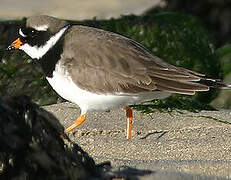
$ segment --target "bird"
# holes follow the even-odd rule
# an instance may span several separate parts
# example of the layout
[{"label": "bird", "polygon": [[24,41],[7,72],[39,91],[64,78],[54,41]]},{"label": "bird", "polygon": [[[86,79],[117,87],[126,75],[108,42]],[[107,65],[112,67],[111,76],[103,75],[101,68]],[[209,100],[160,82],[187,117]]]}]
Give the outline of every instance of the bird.
[{"label": "bird", "polygon": [[47,80],[52,87],[62,98],[75,104],[80,107],[81,113],[77,119],[70,126],[65,129],[66,134],[70,132],[83,123],[87,117],[87,113],[98,111],[105,111],[117,108],[124,108],[126,112],[127,126],[126,135],[127,139],[132,139],[132,134],[133,114],[130,105],[137,104],[155,99],[162,99],[167,97],[174,93],[180,94],[193,95],[198,91],[207,91],[211,88],[202,81],[207,81],[218,87],[227,87],[229,86],[213,79],[209,79],[203,74],[169,64],[160,58],[156,56],[139,43],[127,37],[97,28],[75,24],[55,17],[44,15],[38,15],[27,18],[26,25],[20,28],[18,32],[18,38],[11,43],[7,48],[9,51],[18,49],[23,51],[41,66]]}]

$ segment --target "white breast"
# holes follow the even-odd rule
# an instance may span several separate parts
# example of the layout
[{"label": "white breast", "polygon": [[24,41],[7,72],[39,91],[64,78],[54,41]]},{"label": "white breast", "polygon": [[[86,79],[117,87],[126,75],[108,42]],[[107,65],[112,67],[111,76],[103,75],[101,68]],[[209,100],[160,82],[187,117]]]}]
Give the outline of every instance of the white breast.
[{"label": "white breast", "polygon": [[58,63],[52,77],[52,78],[47,77],[48,82],[49,82],[52,87],[61,97],[78,105],[81,109],[81,114],[85,114],[86,112],[97,111],[105,111],[110,109],[117,108],[122,106],[129,105],[148,100],[164,98],[170,95],[170,93],[162,92],[154,92],[143,94],[105,94],[107,95],[101,94],[91,93],[91,92],[81,89],[74,83],[68,73],[64,72],[63,68]]}]

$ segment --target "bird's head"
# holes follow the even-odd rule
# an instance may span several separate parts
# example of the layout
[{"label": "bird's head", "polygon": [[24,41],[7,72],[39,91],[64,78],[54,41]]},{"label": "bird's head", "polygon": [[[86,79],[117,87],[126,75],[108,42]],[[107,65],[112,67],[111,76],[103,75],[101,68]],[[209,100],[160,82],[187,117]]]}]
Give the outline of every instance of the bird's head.
[{"label": "bird's head", "polygon": [[26,53],[32,58],[35,59],[39,59],[41,58],[55,45],[65,32],[70,26],[66,21],[57,19],[57,18],[52,17],[44,15],[40,15],[42,16],[33,16],[27,19],[25,27],[21,27],[18,32],[19,36],[16,40],[13,41],[7,49],[8,50],[13,50],[18,49],[22,50]]}]

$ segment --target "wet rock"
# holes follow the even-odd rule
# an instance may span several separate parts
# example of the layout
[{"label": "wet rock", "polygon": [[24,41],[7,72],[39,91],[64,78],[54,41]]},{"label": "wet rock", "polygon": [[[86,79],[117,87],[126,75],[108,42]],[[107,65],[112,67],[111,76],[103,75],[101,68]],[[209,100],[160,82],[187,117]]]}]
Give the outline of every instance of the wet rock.
[{"label": "wet rock", "polygon": [[131,179],[140,179],[140,177],[153,173],[153,171],[145,170],[141,170],[125,167],[113,168],[109,161],[104,162],[96,165],[93,159],[75,143],[72,142],[64,132],[64,128],[54,116],[30,101],[30,99],[26,96],[20,96],[11,98],[0,99],[0,175],[0,179],[29,180],[39,180],[43,179],[56,180],[99,180],[97,179],[109,180],[122,179],[120,180]]},{"label": "wet rock", "polygon": [[71,142],[66,135],[63,134],[64,129],[52,115],[31,102],[29,98],[25,96],[21,96],[2,100],[0,102],[0,168],[0,179],[15,179],[13,180],[29,179],[88,179],[92,177],[99,177],[100,175],[97,167],[93,159],[76,144]]},{"label": "wet rock", "polygon": [[187,0],[179,0],[171,1],[167,0],[168,4],[167,8],[164,10],[171,11],[178,11],[186,13],[195,15],[201,18],[201,20],[205,22],[209,29],[213,31],[214,39],[219,46],[220,46],[228,42],[230,43],[231,41],[231,20],[230,22],[231,14],[231,2],[227,0],[206,0],[202,1],[198,0],[193,1]]}]

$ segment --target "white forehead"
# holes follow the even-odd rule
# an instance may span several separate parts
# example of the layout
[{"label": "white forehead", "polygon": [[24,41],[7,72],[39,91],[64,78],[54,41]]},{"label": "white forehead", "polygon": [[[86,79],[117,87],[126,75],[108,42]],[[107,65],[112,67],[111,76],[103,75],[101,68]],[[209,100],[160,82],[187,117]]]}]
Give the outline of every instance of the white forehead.
[{"label": "white forehead", "polygon": [[36,30],[39,31],[46,31],[48,29],[48,25],[44,25],[40,26],[38,26],[32,27]]}]

